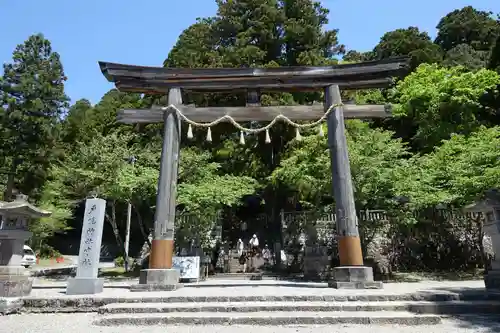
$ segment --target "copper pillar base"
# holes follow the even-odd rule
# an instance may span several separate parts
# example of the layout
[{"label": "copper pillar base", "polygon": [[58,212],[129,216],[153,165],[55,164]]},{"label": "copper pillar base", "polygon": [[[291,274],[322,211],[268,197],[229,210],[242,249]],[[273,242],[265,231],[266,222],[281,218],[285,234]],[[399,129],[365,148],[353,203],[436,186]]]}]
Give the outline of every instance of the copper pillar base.
[{"label": "copper pillar base", "polygon": [[341,266],[363,266],[363,258],[362,254],[360,238],[357,236],[344,236],[338,238],[338,247],[340,263]]},{"label": "copper pillar base", "polygon": [[150,256],[149,261],[149,269],[168,269],[172,268],[172,259],[174,247],[174,240],[152,240]]}]

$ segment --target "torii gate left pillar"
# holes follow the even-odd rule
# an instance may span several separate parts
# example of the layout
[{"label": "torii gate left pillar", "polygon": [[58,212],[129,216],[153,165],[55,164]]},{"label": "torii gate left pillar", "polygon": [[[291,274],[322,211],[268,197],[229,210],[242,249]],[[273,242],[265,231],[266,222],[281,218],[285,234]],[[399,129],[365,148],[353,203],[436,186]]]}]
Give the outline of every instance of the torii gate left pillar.
[{"label": "torii gate left pillar", "polygon": [[[174,250],[175,214],[176,204],[176,192],[178,173],[179,157],[181,133],[181,123],[176,111],[171,109],[163,110],[163,136],[156,204],[153,237],[149,259],[149,269],[141,270],[138,285],[131,286],[131,291],[170,291],[179,288],[179,271],[172,267],[172,262]],[[178,88],[169,89],[168,98],[168,104],[173,105],[180,106],[182,102],[181,90]]]},{"label": "torii gate left pillar", "polygon": [[[327,117],[328,135],[328,144],[330,152],[332,175],[332,184],[335,201],[335,207],[337,227],[337,236],[339,256],[341,266],[333,268],[332,279],[327,283],[331,287],[341,289],[381,289],[383,286],[381,281],[374,281],[373,268],[364,266],[359,233],[350,165],[345,129],[343,107],[339,106]],[[332,85],[325,88],[324,92],[325,106],[327,110],[330,106],[342,104],[339,86]]]}]

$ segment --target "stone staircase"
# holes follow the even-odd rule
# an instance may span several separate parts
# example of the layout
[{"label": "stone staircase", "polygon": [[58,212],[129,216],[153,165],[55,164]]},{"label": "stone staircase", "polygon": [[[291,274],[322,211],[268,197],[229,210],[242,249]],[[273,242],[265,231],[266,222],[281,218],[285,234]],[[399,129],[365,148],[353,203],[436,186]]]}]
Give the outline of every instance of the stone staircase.
[{"label": "stone staircase", "polygon": [[[224,272],[227,273],[241,273],[243,268],[243,267],[239,262],[239,258],[238,254],[236,250],[230,250],[229,253],[229,272]],[[252,263],[247,263],[247,270],[249,270],[252,264],[257,271],[260,270],[261,266],[264,264],[264,260],[260,257],[255,257],[253,258],[252,259]]]},{"label": "stone staircase", "polygon": [[455,295],[427,295],[395,295],[379,296],[375,298],[358,295],[343,297],[277,296],[255,297],[249,296],[216,298],[204,297],[175,297],[170,300],[164,299],[120,300],[120,302],[107,304],[98,308],[99,316],[95,324],[102,326],[137,325],[239,325],[309,325],[332,324],[388,324],[411,325],[427,325],[440,324],[442,315],[458,315],[467,314],[496,315],[500,314],[500,297],[462,297]]},{"label": "stone staircase", "polygon": [[239,264],[239,257],[236,250],[231,250],[229,253],[229,272],[225,272],[228,273],[238,273],[242,271],[242,265]]}]

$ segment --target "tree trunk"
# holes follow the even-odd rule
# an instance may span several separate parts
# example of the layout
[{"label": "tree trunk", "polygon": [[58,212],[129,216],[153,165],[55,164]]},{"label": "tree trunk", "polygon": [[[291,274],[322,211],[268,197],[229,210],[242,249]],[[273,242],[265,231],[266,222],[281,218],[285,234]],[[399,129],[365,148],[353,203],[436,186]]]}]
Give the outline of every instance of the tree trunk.
[{"label": "tree trunk", "polygon": [[478,229],[478,243],[481,255],[483,266],[486,271],[489,269],[489,262],[487,254],[485,253],[484,240],[485,233],[484,232],[484,223],[483,218],[484,214],[477,214],[479,215],[476,221]]},{"label": "tree trunk", "polygon": [[15,176],[17,168],[17,161],[14,159],[12,162],[8,175],[7,180],[6,188],[4,194],[4,201],[8,201],[6,202],[12,201],[15,181]]},{"label": "tree trunk", "polygon": [[149,232],[146,232],[146,228],[143,221],[142,216],[141,216],[138,208],[133,204],[132,205],[136,213],[137,220],[141,231],[141,233],[145,242],[147,242],[148,246],[151,247],[151,243],[149,237]]},{"label": "tree trunk", "polygon": [[113,232],[114,233],[116,242],[123,256],[125,253],[124,243],[121,237],[116,220],[116,211],[115,200],[113,200],[108,204],[110,204],[111,210],[111,215],[109,215],[106,211],[106,217],[112,228]]}]

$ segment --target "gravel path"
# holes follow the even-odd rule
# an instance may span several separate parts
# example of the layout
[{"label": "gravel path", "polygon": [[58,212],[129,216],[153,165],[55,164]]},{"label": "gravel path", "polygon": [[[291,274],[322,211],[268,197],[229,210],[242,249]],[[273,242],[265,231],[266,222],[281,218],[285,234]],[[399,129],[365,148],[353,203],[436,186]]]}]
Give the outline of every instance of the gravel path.
[{"label": "gravel path", "polygon": [[[29,315],[13,315],[0,317],[0,332],[33,333],[43,333],[47,332],[56,333],[95,333],[99,332],[106,333],[139,333],[143,332],[152,333],[166,333],[166,326],[149,326],[139,327],[133,326],[107,327],[97,327],[92,324],[99,314],[89,313],[87,314],[51,314]],[[446,333],[450,332],[457,333],[492,333],[500,331],[500,322],[493,322],[489,319],[482,317],[471,316],[460,320],[444,319],[443,324],[431,326],[420,326],[412,327],[392,325],[388,326],[339,325],[331,326],[300,326],[278,327],[258,327],[258,333],[283,333],[287,332],[304,333],[308,332],[321,333],[360,333],[364,332],[377,333]],[[168,333],[204,332],[211,333],[255,333],[256,326],[169,326]]]}]

